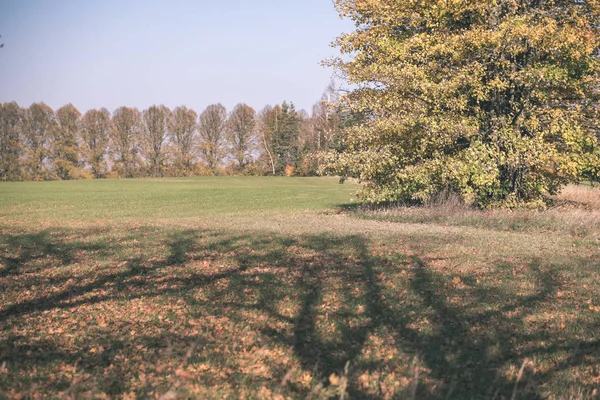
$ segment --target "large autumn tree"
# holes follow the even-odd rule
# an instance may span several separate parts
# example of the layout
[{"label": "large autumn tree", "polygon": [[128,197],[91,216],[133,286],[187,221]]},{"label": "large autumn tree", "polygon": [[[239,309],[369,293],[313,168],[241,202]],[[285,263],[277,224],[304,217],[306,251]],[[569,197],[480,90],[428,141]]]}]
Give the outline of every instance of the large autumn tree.
[{"label": "large autumn tree", "polygon": [[543,205],[545,196],[557,192],[564,184],[582,179],[600,179],[600,150],[594,122],[599,80],[598,50],[599,46],[600,0],[550,0],[542,1],[508,0],[335,0],[340,15],[354,20],[357,30],[338,38],[336,44],[343,56],[330,62],[346,78],[352,90],[340,101],[349,112],[365,117],[347,130],[343,150],[333,160],[336,168],[365,182],[363,197],[369,201],[424,201],[443,191],[453,191],[469,203],[484,207],[498,206]]}]

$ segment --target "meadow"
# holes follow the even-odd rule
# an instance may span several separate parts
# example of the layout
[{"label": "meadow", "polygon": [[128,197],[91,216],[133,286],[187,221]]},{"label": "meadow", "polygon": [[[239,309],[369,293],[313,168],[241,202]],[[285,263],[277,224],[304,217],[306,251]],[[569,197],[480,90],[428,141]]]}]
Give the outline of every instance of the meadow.
[{"label": "meadow", "polygon": [[115,398],[380,399],[595,399],[600,393],[600,189],[586,186],[570,186],[548,211],[477,211],[446,201],[422,207],[364,208],[351,201],[356,184],[339,185],[334,178],[207,177],[199,178],[0,183],[0,398]]}]

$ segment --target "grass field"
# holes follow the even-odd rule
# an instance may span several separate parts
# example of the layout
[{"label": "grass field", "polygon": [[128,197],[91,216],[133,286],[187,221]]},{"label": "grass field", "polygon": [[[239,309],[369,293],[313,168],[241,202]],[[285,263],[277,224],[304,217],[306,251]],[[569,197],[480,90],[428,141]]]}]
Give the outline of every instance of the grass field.
[{"label": "grass field", "polygon": [[442,206],[372,211],[349,206],[355,185],[338,185],[336,180],[321,178],[195,178],[183,179],[91,181],[0,184],[0,398],[209,398],[499,399],[597,399],[600,386],[600,228],[600,191],[592,187],[571,187],[557,201],[558,207],[545,212],[487,212]]}]

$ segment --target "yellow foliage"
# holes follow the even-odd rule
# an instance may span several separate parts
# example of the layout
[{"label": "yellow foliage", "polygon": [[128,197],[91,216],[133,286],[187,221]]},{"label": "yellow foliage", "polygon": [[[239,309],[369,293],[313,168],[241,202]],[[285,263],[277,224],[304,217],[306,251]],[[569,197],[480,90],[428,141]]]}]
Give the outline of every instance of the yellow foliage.
[{"label": "yellow foliage", "polygon": [[288,164],[287,164],[285,168],[285,175],[289,177],[293,176],[294,175],[295,167],[294,165]]},{"label": "yellow foliage", "polygon": [[566,183],[584,179],[600,181],[600,148],[596,108],[600,66],[596,49],[600,47],[598,2],[548,2],[528,4],[522,2],[447,0],[336,0],[339,14],[354,21],[358,29],[337,39],[335,44],[344,56],[328,61],[356,88],[341,99],[342,106],[357,120],[346,129],[342,150],[331,154],[330,170],[343,176],[354,176],[366,183],[362,192],[363,199],[370,202],[401,201],[424,202],[441,192],[449,190],[461,196],[465,202],[485,207],[502,206],[541,206],[546,195],[555,193]]}]

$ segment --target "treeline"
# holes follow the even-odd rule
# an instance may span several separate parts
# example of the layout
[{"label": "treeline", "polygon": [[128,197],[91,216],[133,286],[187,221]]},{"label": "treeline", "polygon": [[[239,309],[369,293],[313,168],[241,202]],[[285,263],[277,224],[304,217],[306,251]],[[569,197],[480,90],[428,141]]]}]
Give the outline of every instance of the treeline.
[{"label": "treeline", "polygon": [[340,128],[340,114],[333,106],[335,94],[330,86],[321,101],[314,105],[311,115],[303,111],[297,111],[292,103],[284,102],[280,105],[268,106],[258,113],[247,104],[239,104],[229,112],[222,104],[212,104],[200,113],[183,106],[171,110],[163,105],[152,106],[142,111],[128,107],[119,107],[111,113],[106,108],[90,110],[82,114],[72,103],[55,110],[43,103],[35,103],[24,109],[14,102],[0,104],[0,180],[5,181],[153,177],[176,177],[210,175],[313,175],[317,173],[319,155],[328,150],[335,143]]}]

